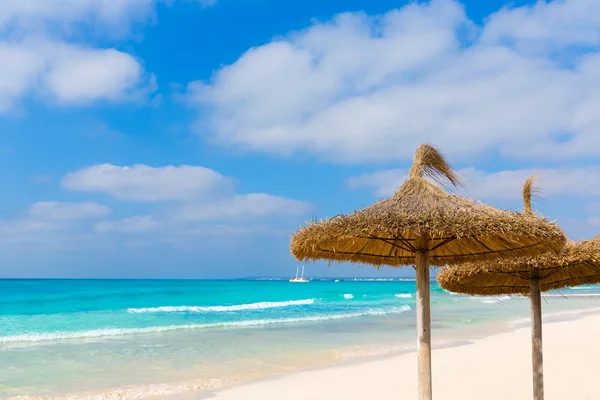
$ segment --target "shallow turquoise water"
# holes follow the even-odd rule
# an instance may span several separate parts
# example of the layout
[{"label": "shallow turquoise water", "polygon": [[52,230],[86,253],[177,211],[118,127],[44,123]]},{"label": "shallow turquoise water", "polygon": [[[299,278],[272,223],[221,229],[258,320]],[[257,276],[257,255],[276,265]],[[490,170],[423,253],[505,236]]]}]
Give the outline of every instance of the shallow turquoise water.
[{"label": "shallow turquoise water", "polygon": [[[414,309],[415,281],[389,280],[339,280],[319,280],[304,284],[272,280],[175,281],[159,280],[0,280],[0,397],[5,398],[18,395],[53,396],[88,393],[94,398],[107,398],[114,389],[129,388],[112,398],[132,398],[143,393],[167,394],[224,384],[238,380],[332,362],[356,356],[410,350],[414,347],[415,320]],[[475,298],[447,293],[432,282],[432,328],[434,344],[441,345],[464,339],[466,335],[483,334],[491,325],[496,330],[522,324],[529,311],[528,299],[515,297]],[[566,315],[597,306],[600,293],[596,285],[550,293],[544,304],[545,315]]]}]

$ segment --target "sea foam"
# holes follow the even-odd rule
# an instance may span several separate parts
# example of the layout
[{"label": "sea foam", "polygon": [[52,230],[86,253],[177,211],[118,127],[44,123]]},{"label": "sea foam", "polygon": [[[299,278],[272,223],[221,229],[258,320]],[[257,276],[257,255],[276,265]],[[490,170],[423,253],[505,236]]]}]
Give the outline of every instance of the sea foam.
[{"label": "sea foam", "polygon": [[198,313],[225,312],[252,310],[274,308],[305,305],[310,305],[314,303],[316,299],[307,299],[303,300],[296,300],[276,302],[262,302],[224,306],[167,306],[144,308],[130,308],[126,311],[130,313],[173,313],[177,312]]},{"label": "sea foam", "polygon": [[412,294],[410,293],[398,293],[394,295],[396,296],[394,297],[401,298],[412,298]]},{"label": "sea foam", "polygon": [[117,328],[67,332],[33,333],[0,337],[0,343],[35,342],[56,341],[74,339],[96,338],[129,335],[198,329],[217,328],[247,327],[280,324],[337,320],[366,316],[380,316],[405,312],[411,309],[407,304],[403,306],[383,309],[368,309],[363,311],[351,313],[332,314],[303,317],[272,319],[249,320],[202,324],[173,325],[138,328]]},{"label": "sea foam", "polygon": [[343,297],[345,299],[352,299],[354,298],[353,294],[347,293],[348,294],[344,294]]},{"label": "sea foam", "polygon": [[504,296],[489,296],[491,297],[483,296],[474,296],[470,297],[471,300],[478,301],[485,304],[494,304],[501,303],[505,301],[510,299],[510,297],[506,295],[502,295]]}]

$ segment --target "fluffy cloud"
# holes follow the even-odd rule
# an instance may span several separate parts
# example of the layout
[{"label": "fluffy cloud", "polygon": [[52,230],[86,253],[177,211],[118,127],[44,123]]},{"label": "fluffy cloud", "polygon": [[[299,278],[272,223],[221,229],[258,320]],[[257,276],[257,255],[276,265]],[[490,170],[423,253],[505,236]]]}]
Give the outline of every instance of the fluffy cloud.
[{"label": "fluffy cloud", "polygon": [[70,190],[105,193],[117,199],[125,200],[149,202],[194,200],[200,198],[208,198],[233,192],[233,184],[231,180],[210,169],[197,166],[179,166],[153,167],[145,165],[117,166],[110,164],[99,164],[66,174],[62,180],[62,186]]},{"label": "fluffy cloud", "polygon": [[25,244],[48,245],[53,244],[54,249],[70,247],[72,244],[87,240],[85,232],[88,221],[106,216],[111,210],[106,206],[91,202],[76,203],[47,201],[34,203],[26,210],[25,214],[12,219],[0,221],[0,245]]},{"label": "fluffy cloud", "polygon": [[[578,168],[548,168],[509,170],[490,173],[473,168],[463,169],[459,171],[463,177],[466,190],[458,192],[477,200],[499,202],[510,201],[521,201],[521,189],[524,182],[530,175],[538,175],[538,186],[543,196],[600,197],[600,166],[591,166]],[[372,189],[377,197],[390,196],[404,181],[408,175],[406,170],[392,169],[352,177],[346,182],[349,187],[354,189],[364,187]]]},{"label": "fluffy cloud", "polygon": [[96,224],[94,228],[97,232],[105,233],[110,232],[133,233],[142,233],[154,230],[159,224],[150,214],[145,216],[140,216],[127,218],[115,221],[103,221]]},{"label": "fluffy cloud", "polygon": [[[81,29],[85,26],[92,27],[106,34],[113,36],[128,34],[132,24],[146,20],[154,15],[155,7],[158,3],[171,4],[173,0],[55,0],[51,1],[43,0],[29,0],[25,1],[12,0],[0,2],[0,31],[37,33],[41,32],[56,31],[64,35],[73,34],[77,29]],[[198,3],[203,6],[210,6],[216,4],[216,0],[184,0]]]},{"label": "fluffy cloud", "polygon": [[[131,55],[112,49],[91,50],[87,49],[75,49],[71,48],[66,50],[64,55],[56,59],[44,79],[45,86],[60,103],[78,103],[92,101],[98,99],[115,100],[124,99],[131,95],[135,95],[143,80],[144,74],[140,65]],[[147,81],[143,83],[151,83]]]},{"label": "fluffy cloud", "polygon": [[482,41],[488,43],[504,42],[519,46],[521,50],[537,52],[549,50],[556,47],[573,46],[596,46],[600,44],[600,3],[594,0],[562,0],[553,2],[539,1],[532,5],[515,8],[505,8],[492,15],[482,36]]},{"label": "fluffy cloud", "polygon": [[129,54],[112,49],[97,49],[74,46],[64,43],[45,40],[41,41],[11,42],[0,42],[0,57],[3,61],[0,65],[0,113],[13,109],[17,100],[32,92],[62,104],[75,104],[86,103],[97,100],[136,100],[153,89],[153,77],[145,72],[137,60]]},{"label": "fluffy cloud", "polygon": [[[245,222],[271,218],[283,219],[309,214],[313,209],[313,205],[305,202],[261,193],[236,194],[233,180],[211,169],[198,166],[178,166],[152,167],[147,165],[117,166],[110,164],[100,164],[67,173],[60,182],[64,188],[75,191],[103,193],[119,200],[141,202],[157,202],[174,203],[156,211],[154,215],[137,216],[119,220],[98,222],[94,227],[95,232],[136,234],[154,231],[159,227],[161,235],[206,235],[211,232],[211,226],[215,228],[212,232],[223,231],[223,226],[236,232],[254,232],[254,227],[243,226]],[[222,225],[223,221],[240,225]]]},{"label": "fluffy cloud", "polygon": [[59,28],[66,33],[70,32],[74,25],[84,23],[103,26],[107,29],[122,31],[133,21],[145,18],[152,13],[155,0],[56,0],[51,2],[44,0],[30,0],[26,1],[5,1],[0,4],[0,29],[11,31],[31,31],[36,32]]},{"label": "fluffy cloud", "polygon": [[499,151],[505,156],[569,158],[600,155],[600,112],[600,58],[598,32],[600,17],[597,3],[592,0],[566,0],[501,10],[485,19],[485,25],[477,28],[467,17],[461,4],[451,0],[434,0],[429,3],[413,3],[378,17],[368,17],[360,13],[347,13],[248,51],[235,62],[218,70],[209,82],[194,82],[189,85],[189,101],[202,111],[201,132],[211,131],[214,139],[224,145],[283,155],[299,152],[310,152],[330,161],[347,162],[375,162],[409,158],[418,144],[425,141],[434,142],[451,155],[462,157]]},{"label": "fluffy cloud", "polygon": [[[146,21],[154,15],[155,5],[160,2],[171,4],[170,0],[29,0],[0,2],[0,90],[0,113],[8,112],[17,107],[20,99],[30,95],[52,103],[65,104],[85,104],[95,101],[138,101],[144,98],[156,88],[155,77],[145,71],[139,61],[132,55],[114,48],[99,48],[86,44],[81,38],[98,37],[104,39],[128,35],[135,23]],[[213,1],[203,0],[198,2],[203,5],[210,5]]]},{"label": "fluffy cloud", "polygon": [[290,216],[306,214],[310,212],[313,208],[311,204],[300,201],[259,193],[238,195],[219,201],[209,204],[197,204],[186,206],[176,212],[175,217],[178,220],[197,221],[232,220],[240,220],[280,216]]},{"label": "fluffy cloud", "polygon": [[[66,105],[88,104],[95,101],[143,101],[156,89],[156,78],[150,73],[146,72],[139,61],[132,55],[114,48],[99,48],[85,42],[97,38],[104,40],[128,36],[136,23],[145,22],[153,17],[157,3],[172,4],[172,0],[37,0],[15,1],[0,1],[0,94],[0,114],[9,112],[17,108],[21,99],[30,96],[55,104]],[[208,6],[215,4],[216,0],[185,0]]]},{"label": "fluffy cloud", "polygon": [[0,59],[4,60],[0,67],[0,111],[9,110],[17,99],[32,91],[60,103],[67,104],[87,103],[96,100],[130,100],[151,89],[152,77],[146,74],[136,59],[129,54],[112,49],[96,49],[74,46],[63,43],[44,40],[30,40],[18,43],[0,42]]},{"label": "fluffy cloud", "polygon": [[69,220],[92,219],[106,216],[111,210],[106,206],[91,202],[77,203],[48,201],[46,202],[38,202],[32,205],[28,211],[29,216],[35,219],[60,221]]},{"label": "fluffy cloud", "polygon": [[53,230],[55,226],[47,221],[42,221],[30,219],[18,219],[20,220],[6,221],[0,221],[0,240],[8,237],[9,238],[19,237],[22,235],[26,236],[40,232]]}]

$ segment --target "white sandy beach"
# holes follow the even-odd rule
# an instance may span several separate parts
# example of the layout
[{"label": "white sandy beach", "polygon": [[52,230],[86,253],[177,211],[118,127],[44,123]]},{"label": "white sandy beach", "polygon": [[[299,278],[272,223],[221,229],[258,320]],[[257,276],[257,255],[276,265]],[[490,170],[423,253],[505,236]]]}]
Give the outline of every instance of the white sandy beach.
[{"label": "white sandy beach", "polygon": [[[434,398],[438,400],[453,399],[469,400],[530,399],[532,395],[530,330],[526,328],[477,340],[462,346],[433,350]],[[215,393],[209,397],[216,400],[271,399],[301,400],[312,399],[417,399],[416,353],[409,353],[384,359],[328,367],[245,384]],[[597,382],[600,375],[600,314],[577,319],[544,324],[544,364],[546,400],[600,400],[600,387]]]}]

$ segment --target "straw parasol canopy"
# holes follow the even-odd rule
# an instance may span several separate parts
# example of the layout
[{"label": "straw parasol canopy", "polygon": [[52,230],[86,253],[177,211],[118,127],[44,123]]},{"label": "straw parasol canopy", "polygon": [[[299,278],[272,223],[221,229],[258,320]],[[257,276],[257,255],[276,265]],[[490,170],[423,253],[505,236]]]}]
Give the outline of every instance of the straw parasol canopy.
[{"label": "straw parasol canopy", "polygon": [[451,292],[476,295],[492,295],[513,294],[530,295],[530,278],[532,274],[536,274],[540,282],[540,288],[542,292],[555,289],[559,289],[569,286],[577,286],[587,284],[594,284],[600,281],[600,238],[580,242],[568,241],[563,251],[559,255],[553,254],[547,254],[543,256],[501,260],[492,263],[478,264],[464,264],[458,267],[452,267],[442,270],[436,277],[441,287]]},{"label": "straw parasol canopy", "polygon": [[[497,260],[485,263],[470,263],[449,267],[441,271],[436,278],[442,288],[453,292],[476,295],[524,294],[531,297],[533,392],[535,400],[544,400],[543,383],[542,324],[541,291],[595,283],[600,280],[600,236],[591,240],[577,243],[570,240],[560,254],[547,254],[540,256],[531,256],[512,259]],[[523,196],[525,207],[525,215],[536,216],[531,209],[531,200],[535,176],[531,176],[525,183],[523,189]]]},{"label": "straw parasol canopy", "polygon": [[[535,277],[539,280],[540,290],[544,291],[579,285],[596,283],[600,278],[600,234],[593,239],[579,242],[569,240],[560,254],[549,253],[539,256],[502,259],[484,263],[464,263],[457,267],[452,266],[441,271],[436,277],[441,287],[452,292],[476,295],[492,295],[515,294],[530,295],[530,278]],[[531,202],[536,176],[529,177],[523,186],[524,214],[535,215],[531,208]]]},{"label": "straw parasol canopy", "polygon": [[375,265],[401,266],[414,264],[416,269],[419,396],[421,400],[432,399],[431,370],[430,290],[429,265],[442,266],[451,263],[492,260],[501,257],[533,256],[562,250],[565,242],[564,234],[557,226],[543,219],[510,211],[501,211],[489,206],[449,194],[426,178],[430,179],[439,184],[460,185],[459,178],[442,154],[435,148],[429,145],[421,145],[416,151],[408,179],[391,197],[348,215],[341,215],[321,221],[313,221],[293,234],[290,245],[291,252],[299,261],[326,260],[333,262],[351,262]]},{"label": "straw parasol canopy", "polygon": [[[364,209],[348,215],[339,215],[330,219],[311,222],[297,231],[292,237],[290,246],[292,254],[300,261],[321,260],[395,266],[414,265],[417,250],[428,250],[430,264],[436,266],[474,261],[486,261],[504,257],[534,256],[551,251],[556,253],[562,250],[566,240],[562,231],[555,225],[544,219],[511,211],[501,211],[490,206],[449,194],[425,178],[428,177],[439,183],[446,181],[455,186],[460,184],[457,176],[445,159],[436,149],[428,145],[423,145],[417,150],[408,180],[389,198],[382,200]],[[424,237],[428,237],[424,244],[418,241]]]}]

